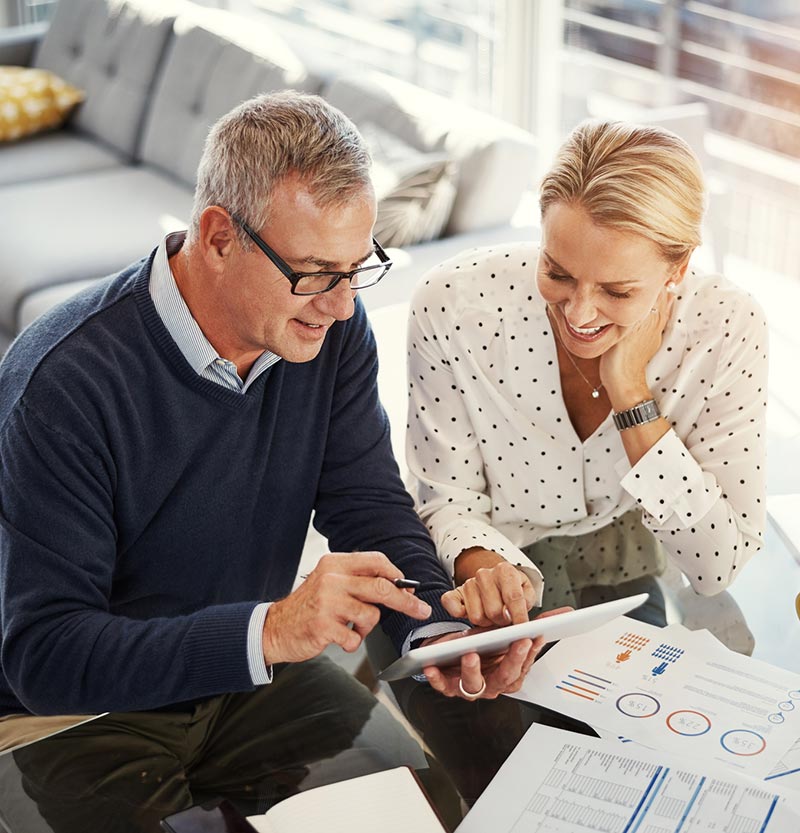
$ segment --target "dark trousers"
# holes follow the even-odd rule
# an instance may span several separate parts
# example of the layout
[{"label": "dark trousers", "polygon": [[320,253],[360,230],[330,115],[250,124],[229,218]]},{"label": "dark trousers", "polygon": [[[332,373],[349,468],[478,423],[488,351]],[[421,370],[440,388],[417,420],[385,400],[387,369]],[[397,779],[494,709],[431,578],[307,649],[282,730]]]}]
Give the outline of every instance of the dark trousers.
[{"label": "dark trousers", "polygon": [[213,698],[186,710],[108,715],[13,752],[27,794],[37,803],[39,811],[55,833],[156,833],[160,819],[197,803],[229,798],[244,814],[262,812],[281,799],[312,786],[402,765],[418,767],[424,784],[426,757],[417,743],[362,684],[326,657],[276,668],[274,682],[255,691]]}]

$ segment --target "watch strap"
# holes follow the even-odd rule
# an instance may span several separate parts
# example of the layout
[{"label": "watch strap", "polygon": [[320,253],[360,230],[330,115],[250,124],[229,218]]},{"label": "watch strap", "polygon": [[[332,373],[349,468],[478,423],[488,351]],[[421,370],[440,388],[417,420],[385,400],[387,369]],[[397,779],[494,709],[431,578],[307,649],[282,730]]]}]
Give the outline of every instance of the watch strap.
[{"label": "watch strap", "polygon": [[642,402],[626,410],[613,414],[613,420],[615,425],[618,430],[624,430],[653,421],[659,418],[661,414],[658,405],[654,399],[650,399]]}]

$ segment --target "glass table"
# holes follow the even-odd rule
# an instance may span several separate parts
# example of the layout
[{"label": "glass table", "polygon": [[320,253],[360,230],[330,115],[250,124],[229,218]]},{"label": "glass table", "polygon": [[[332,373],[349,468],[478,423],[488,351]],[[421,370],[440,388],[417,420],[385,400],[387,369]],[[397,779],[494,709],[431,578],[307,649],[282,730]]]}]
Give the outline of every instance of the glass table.
[{"label": "glass table", "polygon": [[[477,797],[532,722],[542,722],[582,733],[591,729],[568,718],[510,698],[472,703],[442,698],[424,685],[410,680],[383,696],[328,743],[323,758],[286,771],[258,768],[259,750],[246,760],[228,748],[202,748],[181,771],[156,755],[143,755],[136,733],[147,730],[148,715],[105,715],[0,755],[0,831],[11,833],[158,833],[161,819],[197,804],[211,809],[225,796],[245,815],[266,811],[272,804],[296,792],[395,765],[413,766],[449,829],[456,827],[467,805]],[[769,525],[763,550],[745,567],[725,599],[700,599],[707,626],[720,625],[721,636],[750,634],[753,656],[800,673],[800,624],[793,604],[800,587],[800,568],[780,534]],[[394,705],[398,705],[439,756],[436,760],[400,727]],[[203,833],[229,833],[237,829],[221,817],[203,812]],[[255,711],[253,735],[258,733],[258,715]],[[308,713],[309,725],[321,716]],[[187,719],[188,734],[193,720]]]}]

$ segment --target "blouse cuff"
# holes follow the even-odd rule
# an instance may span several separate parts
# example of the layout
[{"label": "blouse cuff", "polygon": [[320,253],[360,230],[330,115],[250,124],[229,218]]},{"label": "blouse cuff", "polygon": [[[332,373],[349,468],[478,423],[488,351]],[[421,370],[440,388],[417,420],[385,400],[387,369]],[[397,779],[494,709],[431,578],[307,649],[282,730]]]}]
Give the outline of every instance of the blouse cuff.
[{"label": "blouse cuff", "polygon": [[701,467],[688,451],[674,430],[669,430],[632,468],[626,457],[617,463],[616,469],[621,478],[621,485],[651,517],[653,522],[663,525],[676,520],[682,528],[687,528],[704,516],[712,507],[718,496],[706,487]]},{"label": "blouse cuff", "polygon": [[467,549],[478,547],[495,552],[507,561],[523,571],[531,583],[535,594],[534,606],[541,606],[544,581],[541,571],[528,559],[524,553],[499,532],[482,524],[478,526],[469,522],[463,522],[452,525],[438,550],[443,564],[451,577],[454,578],[455,560],[460,553]]}]

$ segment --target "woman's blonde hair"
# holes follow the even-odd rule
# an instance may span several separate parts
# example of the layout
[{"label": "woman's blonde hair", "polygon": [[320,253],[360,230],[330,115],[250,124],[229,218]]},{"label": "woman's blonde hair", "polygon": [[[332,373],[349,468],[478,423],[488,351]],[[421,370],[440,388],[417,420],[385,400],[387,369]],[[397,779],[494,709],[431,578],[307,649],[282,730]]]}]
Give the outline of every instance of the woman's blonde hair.
[{"label": "woman's blonde hair", "polygon": [[543,179],[540,191],[540,208],[543,219],[549,206],[555,203],[578,204],[596,224],[641,235],[655,243],[667,261],[673,264],[682,263],[701,242],[701,227],[705,204],[704,182],[698,159],[685,141],[668,130],[659,127],[612,121],[591,120],[578,125],[563,144],[550,171]]}]

